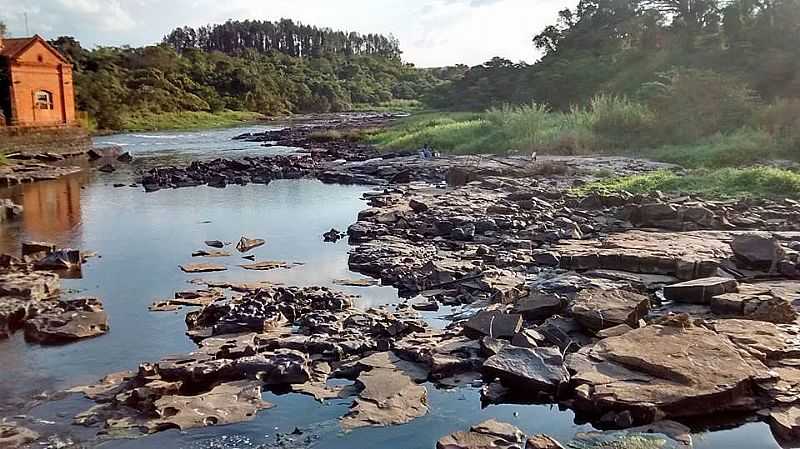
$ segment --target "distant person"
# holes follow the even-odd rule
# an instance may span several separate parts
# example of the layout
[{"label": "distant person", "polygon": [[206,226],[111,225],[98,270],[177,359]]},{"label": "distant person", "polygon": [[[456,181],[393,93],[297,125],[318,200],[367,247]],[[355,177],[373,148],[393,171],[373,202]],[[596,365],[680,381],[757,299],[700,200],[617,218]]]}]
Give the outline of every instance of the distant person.
[{"label": "distant person", "polygon": [[425,159],[432,159],[433,155],[433,153],[432,149],[429,144],[426,143],[423,148]]}]

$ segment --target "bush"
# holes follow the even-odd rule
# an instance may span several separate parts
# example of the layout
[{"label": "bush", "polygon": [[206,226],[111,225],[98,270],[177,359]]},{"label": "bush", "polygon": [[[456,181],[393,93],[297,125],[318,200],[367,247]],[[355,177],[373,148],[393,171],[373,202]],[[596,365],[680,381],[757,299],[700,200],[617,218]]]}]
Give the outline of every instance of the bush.
[{"label": "bush", "polygon": [[624,97],[600,95],[593,98],[590,104],[590,112],[588,116],[591,122],[591,130],[601,139],[601,145],[609,149],[613,149],[652,144],[655,124],[655,117],[651,110],[644,104],[631,101]]},{"label": "bush", "polygon": [[674,145],[668,145],[645,151],[643,156],[665,162],[674,163],[689,168],[695,168],[704,167],[709,168],[732,167],[740,167],[776,158],[781,151],[775,139],[767,132],[745,128],[726,134],[719,134],[703,140],[696,144]]},{"label": "bush", "polygon": [[649,83],[641,92],[655,113],[659,125],[660,137],[664,143],[688,143],[721,132],[730,132],[751,123],[758,105],[757,97],[747,85],[737,79],[710,71],[690,69],[669,73],[665,83]]},{"label": "bush", "polygon": [[759,115],[759,125],[764,129],[781,142],[789,150],[796,150],[800,143],[800,99],[779,99],[774,103],[763,108]]}]

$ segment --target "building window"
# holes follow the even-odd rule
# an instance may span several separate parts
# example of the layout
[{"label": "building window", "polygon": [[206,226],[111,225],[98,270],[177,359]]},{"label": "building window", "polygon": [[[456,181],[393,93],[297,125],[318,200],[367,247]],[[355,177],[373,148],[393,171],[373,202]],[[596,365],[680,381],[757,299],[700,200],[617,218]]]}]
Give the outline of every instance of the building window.
[{"label": "building window", "polygon": [[54,110],[53,97],[52,93],[47,91],[42,90],[35,93],[35,108],[43,110]]}]

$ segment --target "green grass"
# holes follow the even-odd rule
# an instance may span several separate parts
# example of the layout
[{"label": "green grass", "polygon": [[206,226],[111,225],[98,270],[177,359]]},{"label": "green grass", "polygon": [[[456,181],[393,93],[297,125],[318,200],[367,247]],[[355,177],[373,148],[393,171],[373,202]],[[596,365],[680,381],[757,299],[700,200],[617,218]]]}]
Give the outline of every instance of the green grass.
[{"label": "green grass", "polygon": [[418,112],[424,110],[424,105],[418,100],[413,100],[393,99],[393,100],[381,103],[377,105],[365,104],[358,103],[353,105],[350,111],[357,112]]},{"label": "green grass", "polygon": [[657,191],[667,192],[701,194],[707,197],[721,198],[744,197],[771,198],[800,198],[800,173],[788,170],[764,166],[740,168],[700,169],[691,171],[684,176],[668,171],[657,171],[646,174],[605,179],[590,183],[573,190],[576,195],[585,195],[592,191],[607,192],[626,191],[632,193],[645,193]]},{"label": "green grass", "polygon": [[176,112],[152,114],[151,113],[130,115],[124,117],[122,131],[145,131],[179,129],[192,129],[222,127],[234,125],[239,123],[258,120],[264,118],[260,113],[241,111],[225,111],[216,113],[202,112]]},{"label": "green grass", "polygon": [[0,153],[0,167],[1,165],[5,165],[8,163],[8,159],[6,158],[4,154]]}]

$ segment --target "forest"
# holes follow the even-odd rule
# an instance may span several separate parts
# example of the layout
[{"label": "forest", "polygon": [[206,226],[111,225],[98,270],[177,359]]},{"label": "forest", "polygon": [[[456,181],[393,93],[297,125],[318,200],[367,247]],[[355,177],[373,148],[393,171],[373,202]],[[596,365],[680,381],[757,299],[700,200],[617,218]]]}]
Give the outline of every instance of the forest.
[{"label": "forest", "polygon": [[168,34],[160,45],[139,48],[123,47],[102,47],[87,49],[72,37],[60,37],[50,42],[73,62],[78,108],[87,112],[99,129],[128,129],[148,116],[160,117],[172,113],[197,112],[248,111],[270,116],[292,113],[348,111],[355,107],[374,107],[395,100],[412,100],[420,98],[442,81],[441,76],[451,72],[418,69],[401,61],[397,40],[391,37],[335,31],[297,24],[288,19],[276,23],[251,21],[226,23],[197,29],[179,28]]}]

